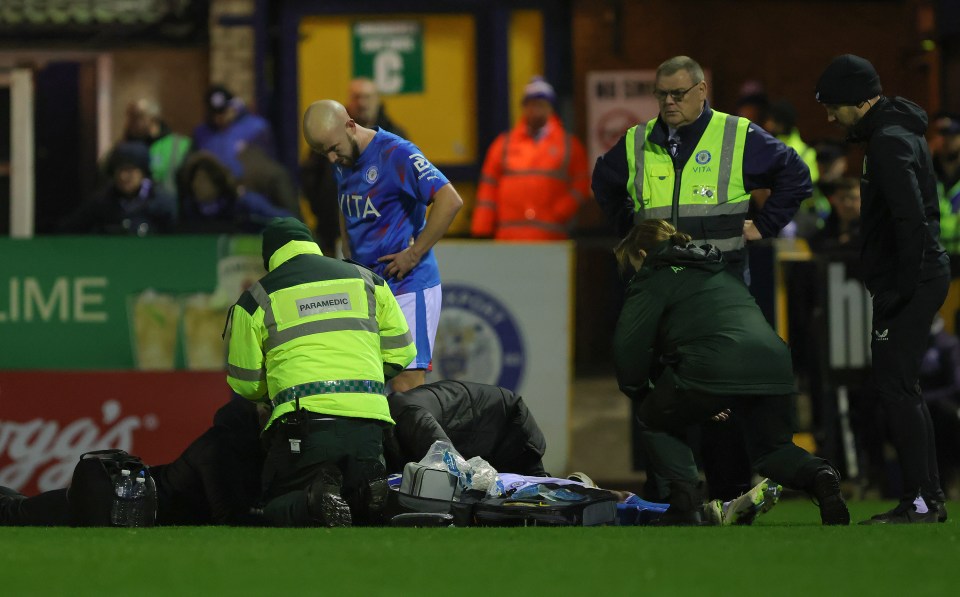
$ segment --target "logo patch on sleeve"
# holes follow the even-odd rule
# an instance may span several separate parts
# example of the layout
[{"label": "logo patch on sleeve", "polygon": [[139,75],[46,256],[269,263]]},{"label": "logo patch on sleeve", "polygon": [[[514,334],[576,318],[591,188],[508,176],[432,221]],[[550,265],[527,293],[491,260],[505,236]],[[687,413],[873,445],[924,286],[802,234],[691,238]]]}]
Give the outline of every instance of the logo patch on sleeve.
[{"label": "logo patch on sleeve", "polygon": [[305,317],[325,313],[340,311],[347,311],[352,310],[352,306],[350,298],[347,293],[341,293],[337,294],[324,295],[302,299],[296,301],[298,314],[299,317]]}]

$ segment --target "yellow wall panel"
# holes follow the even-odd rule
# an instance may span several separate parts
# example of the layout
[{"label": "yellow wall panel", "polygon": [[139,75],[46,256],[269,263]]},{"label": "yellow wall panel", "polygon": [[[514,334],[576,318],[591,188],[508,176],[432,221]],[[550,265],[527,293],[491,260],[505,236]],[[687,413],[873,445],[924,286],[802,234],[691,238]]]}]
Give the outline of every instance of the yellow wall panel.
[{"label": "yellow wall panel", "polygon": [[[303,110],[314,101],[327,98],[345,101],[347,87],[352,75],[352,24],[357,21],[417,20],[422,24],[424,93],[384,96],[383,100],[389,116],[406,129],[411,141],[418,145],[432,162],[439,164],[471,164],[477,161],[476,82],[476,58],[475,25],[472,15],[439,15],[407,14],[403,15],[358,15],[306,17],[301,21],[299,51],[300,108],[297,118],[301,121]],[[306,155],[307,147],[300,138],[301,155]]]},{"label": "yellow wall panel", "polygon": [[516,10],[511,13],[509,28],[509,76],[511,125],[519,120],[524,87],[533,75],[543,75],[544,68],[543,16],[541,12],[534,10]]}]

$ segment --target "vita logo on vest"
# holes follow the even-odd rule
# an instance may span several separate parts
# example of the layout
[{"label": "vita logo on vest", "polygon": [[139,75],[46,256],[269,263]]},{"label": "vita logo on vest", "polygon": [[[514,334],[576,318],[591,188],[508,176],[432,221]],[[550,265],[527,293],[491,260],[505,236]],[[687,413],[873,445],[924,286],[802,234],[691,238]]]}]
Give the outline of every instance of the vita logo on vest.
[{"label": "vita logo on vest", "polygon": [[707,150],[700,150],[695,156],[695,160],[698,165],[693,167],[693,172],[699,173],[706,172],[711,172],[712,168],[707,165],[712,160],[712,154]]}]

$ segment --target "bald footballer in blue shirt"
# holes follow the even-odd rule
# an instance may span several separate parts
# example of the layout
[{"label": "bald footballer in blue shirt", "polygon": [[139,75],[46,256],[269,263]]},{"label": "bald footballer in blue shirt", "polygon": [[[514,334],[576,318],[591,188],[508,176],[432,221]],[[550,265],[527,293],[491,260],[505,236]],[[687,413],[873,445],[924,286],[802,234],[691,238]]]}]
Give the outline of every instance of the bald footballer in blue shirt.
[{"label": "bald footballer in blue shirt", "polygon": [[[463,203],[461,198],[451,183],[412,143],[383,129],[363,127],[352,120],[343,105],[333,100],[321,100],[310,105],[304,114],[303,131],[305,139],[312,150],[325,157],[333,164],[337,180],[344,256],[368,267],[387,280],[405,315],[416,342],[417,356],[407,369],[392,380],[393,391],[406,391],[423,384],[430,364],[440,314],[441,294],[439,270],[432,248],[444,235]],[[432,206],[428,218],[427,206]]]}]

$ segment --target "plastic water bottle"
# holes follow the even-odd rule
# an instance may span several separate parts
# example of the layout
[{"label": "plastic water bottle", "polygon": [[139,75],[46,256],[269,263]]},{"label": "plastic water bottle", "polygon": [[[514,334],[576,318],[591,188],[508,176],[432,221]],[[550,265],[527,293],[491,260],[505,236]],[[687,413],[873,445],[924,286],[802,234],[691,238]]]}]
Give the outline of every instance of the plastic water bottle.
[{"label": "plastic water bottle", "polygon": [[147,494],[146,479],[142,476],[137,476],[132,486],[130,497],[130,513],[128,526],[135,527],[140,527],[147,526]]},{"label": "plastic water bottle", "polygon": [[133,482],[130,476],[130,471],[126,469],[121,469],[121,475],[115,483],[114,490],[114,498],[111,511],[111,523],[115,526],[130,526],[130,497],[133,490]]}]

